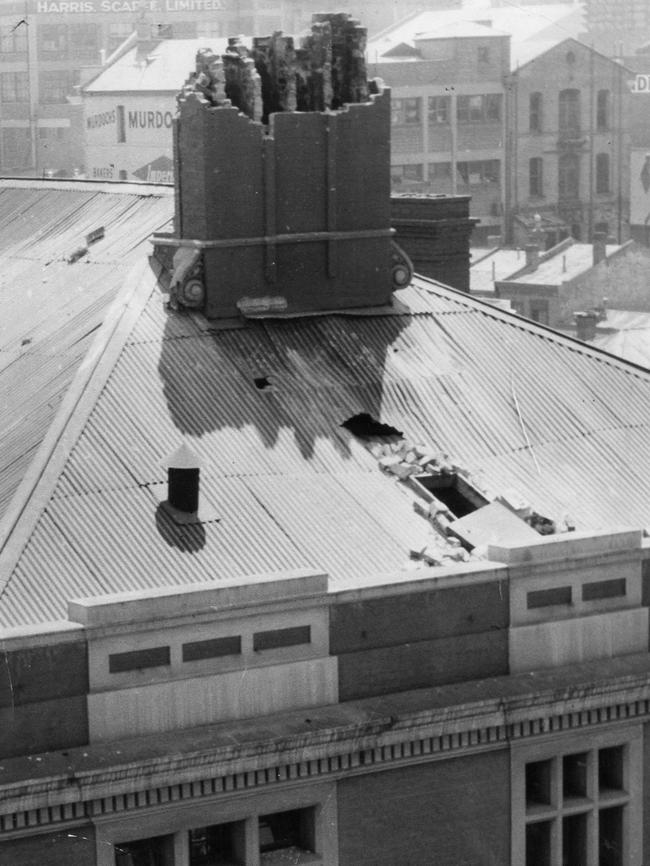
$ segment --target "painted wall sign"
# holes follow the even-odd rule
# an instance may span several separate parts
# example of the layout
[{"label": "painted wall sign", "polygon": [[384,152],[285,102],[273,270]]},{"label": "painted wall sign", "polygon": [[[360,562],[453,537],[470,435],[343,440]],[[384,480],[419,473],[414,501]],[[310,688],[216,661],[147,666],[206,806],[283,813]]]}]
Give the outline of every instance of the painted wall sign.
[{"label": "painted wall sign", "polygon": [[630,83],[630,88],[632,93],[639,93],[650,94],[650,74],[646,74],[638,73],[635,78]]},{"label": "painted wall sign", "polygon": [[102,112],[86,117],[86,129],[97,129],[106,126],[116,124],[116,111],[114,110]]},{"label": "painted wall sign", "polygon": [[111,166],[101,167],[93,167],[91,175],[93,179],[113,179],[115,172],[114,167],[112,164]]},{"label": "painted wall sign", "polygon": [[169,157],[161,156],[138,169],[133,171],[132,174],[139,179],[151,183],[173,183],[173,162]]},{"label": "painted wall sign", "polygon": [[172,128],[173,114],[170,110],[164,112],[159,110],[153,111],[128,110],[128,125],[129,129],[153,129]]},{"label": "painted wall sign", "polygon": [[30,12],[40,14],[57,14],[128,13],[138,13],[142,11],[179,13],[196,12],[220,12],[224,10],[224,0],[33,0],[31,5]]}]

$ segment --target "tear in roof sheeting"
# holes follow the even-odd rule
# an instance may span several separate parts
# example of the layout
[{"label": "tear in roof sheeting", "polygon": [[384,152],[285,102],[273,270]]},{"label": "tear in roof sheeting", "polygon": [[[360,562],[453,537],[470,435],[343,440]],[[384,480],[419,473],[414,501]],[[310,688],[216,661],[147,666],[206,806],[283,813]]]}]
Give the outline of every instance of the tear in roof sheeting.
[{"label": "tear in roof sheeting", "polygon": [[[5,181],[0,187],[0,297],[2,305],[0,329],[0,518],[5,510],[41,442],[107,310],[137,257],[144,255],[143,244],[152,231],[162,228],[170,219],[174,199],[143,187],[141,194],[121,192],[119,186],[107,191],[105,185],[80,184],[73,189],[23,183],[14,188]],[[69,256],[85,244],[85,235],[101,226],[105,229],[105,238],[90,246],[87,254],[72,265],[66,262]]]},{"label": "tear in roof sheeting", "polygon": [[[428,281],[417,282],[400,295],[399,315],[335,315],[249,322],[245,328],[215,330],[198,316],[167,313],[156,290],[136,323],[67,462],[44,513],[21,556],[0,603],[0,623],[6,626],[62,618],[68,598],[310,566],[330,572],[334,587],[370,581],[391,570],[407,572],[409,548],[427,544],[430,525],[415,513],[405,487],[381,472],[365,447],[339,425],[360,411],[404,431],[408,439],[445,451],[491,493],[513,487],[539,512],[557,519],[567,512],[579,529],[648,525],[650,375],[565,338]],[[160,511],[166,476],[162,461],[184,440],[202,459],[201,498],[215,518],[200,526],[174,528]],[[265,376],[270,386],[260,392],[253,379]],[[404,302],[416,311],[405,315]]]}]

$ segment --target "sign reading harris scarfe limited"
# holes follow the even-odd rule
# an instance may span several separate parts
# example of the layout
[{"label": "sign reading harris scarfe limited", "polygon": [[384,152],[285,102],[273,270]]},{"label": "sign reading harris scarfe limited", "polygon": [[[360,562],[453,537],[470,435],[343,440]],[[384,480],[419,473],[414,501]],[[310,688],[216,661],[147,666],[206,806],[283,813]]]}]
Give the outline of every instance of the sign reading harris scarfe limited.
[{"label": "sign reading harris scarfe limited", "polygon": [[40,14],[64,14],[121,13],[137,13],[142,11],[161,12],[179,12],[183,13],[192,12],[224,11],[224,0],[33,0],[30,11]]}]

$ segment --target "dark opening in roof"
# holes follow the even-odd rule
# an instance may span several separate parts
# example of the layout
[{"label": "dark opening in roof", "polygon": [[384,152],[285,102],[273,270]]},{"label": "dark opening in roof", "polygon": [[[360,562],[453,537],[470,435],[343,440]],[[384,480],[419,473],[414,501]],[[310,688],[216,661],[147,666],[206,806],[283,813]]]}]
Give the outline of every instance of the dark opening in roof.
[{"label": "dark opening in roof", "polygon": [[343,422],[340,426],[348,430],[354,435],[362,439],[368,439],[376,437],[396,437],[403,438],[403,433],[390,425],[379,422],[367,413],[359,413]]},{"label": "dark opening in roof", "polygon": [[257,377],[253,380],[255,385],[258,390],[264,390],[270,387],[271,383],[267,377],[263,376],[264,377]]},{"label": "dark opening in roof", "polygon": [[456,518],[461,518],[473,512],[487,504],[488,500],[466,481],[455,473],[442,473],[438,475],[418,475],[415,480],[445,505]]}]

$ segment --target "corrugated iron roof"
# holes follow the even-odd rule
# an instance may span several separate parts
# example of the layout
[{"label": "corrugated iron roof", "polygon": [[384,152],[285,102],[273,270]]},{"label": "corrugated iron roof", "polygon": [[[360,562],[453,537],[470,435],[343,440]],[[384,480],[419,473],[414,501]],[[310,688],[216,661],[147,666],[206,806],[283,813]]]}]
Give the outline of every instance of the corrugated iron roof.
[{"label": "corrugated iron roof", "polygon": [[[119,186],[88,183],[64,184],[21,181],[0,181],[0,257],[3,266],[0,281],[1,316],[0,327],[0,518],[5,510],[43,438],[109,306],[152,231],[160,229],[169,221],[174,205],[169,192],[150,187],[121,190]],[[72,265],[67,259],[86,245],[86,234],[102,226],[106,236],[89,247],[87,253]]]},{"label": "corrugated iron roof", "polygon": [[[322,568],[330,574],[334,586],[362,584],[383,574],[410,570],[409,551],[431,544],[434,531],[415,511],[408,487],[380,471],[375,456],[341,424],[361,411],[403,432],[408,439],[446,453],[490,493],[513,488],[539,512],[556,519],[567,513],[578,529],[649,525],[650,374],[563,336],[423,278],[398,294],[394,309],[251,321],[244,327],[220,328],[196,315],[169,312],[151,274],[141,283],[142,306],[110,368],[87,386],[88,411],[63,454],[62,469],[47,495],[38,487],[31,503],[36,527],[14,560],[0,603],[0,625],[7,627],[64,618],[68,598],[304,567]],[[202,524],[178,527],[159,506],[165,495],[165,458],[186,440],[203,461],[201,494],[208,516]]]}]

